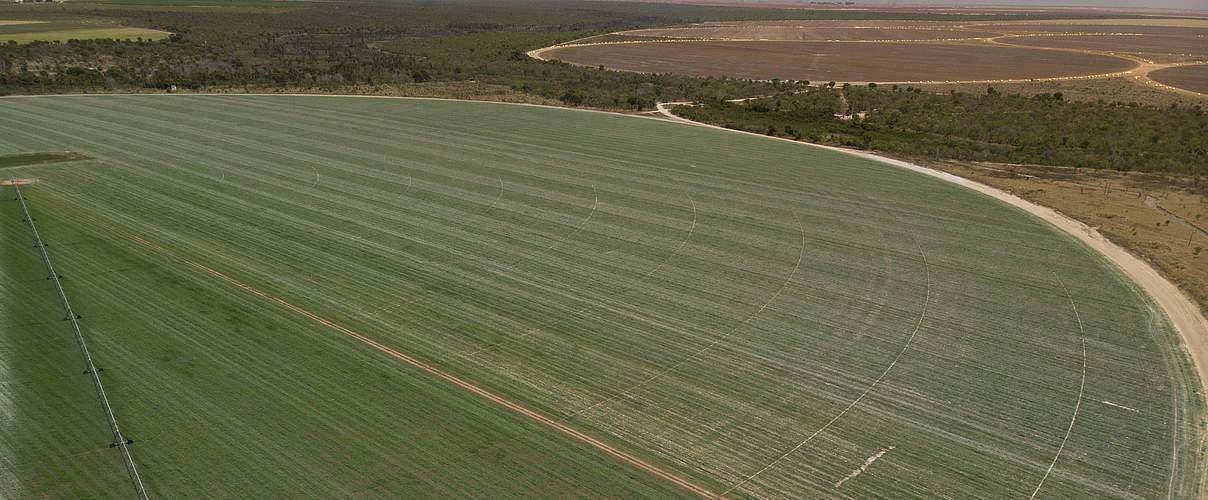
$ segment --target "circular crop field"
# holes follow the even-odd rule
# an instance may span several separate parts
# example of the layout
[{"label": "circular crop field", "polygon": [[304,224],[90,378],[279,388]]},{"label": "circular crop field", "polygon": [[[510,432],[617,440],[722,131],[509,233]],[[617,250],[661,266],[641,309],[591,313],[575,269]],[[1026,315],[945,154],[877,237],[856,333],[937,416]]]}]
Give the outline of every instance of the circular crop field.
[{"label": "circular crop field", "polygon": [[124,432],[136,438],[130,450],[152,497],[332,497],[731,497],[1159,498],[1197,495],[1202,461],[1196,430],[1203,420],[1200,386],[1179,338],[1153,303],[1099,254],[1044,221],[979,192],[885,163],[792,142],[632,116],[504,104],[348,97],[135,95],[10,98],[0,99],[0,153],[72,151],[79,161],[22,167],[0,208],[0,298],[11,305],[0,322],[0,365],[5,371],[0,460],[17,466],[0,468],[0,497],[39,497],[78,491],[96,497],[130,493],[120,459],[109,449],[93,386],[78,373],[80,358],[15,195],[19,187],[81,320]]},{"label": "circular crop field", "polygon": [[671,42],[573,46],[549,50],[542,56],[577,64],[640,72],[684,74],[759,79],[785,79],[819,81],[873,82],[970,81],[1082,76],[1126,71],[1136,64],[1116,57],[1027,48],[950,44],[900,43],[753,42]]},{"label": "circular crop field", "polygon": [[1174,87],[1201,93],[1208,94],[1208,65],[1188,65],[1162,69],[1148,73],[1148,77],[1160,83]]}]

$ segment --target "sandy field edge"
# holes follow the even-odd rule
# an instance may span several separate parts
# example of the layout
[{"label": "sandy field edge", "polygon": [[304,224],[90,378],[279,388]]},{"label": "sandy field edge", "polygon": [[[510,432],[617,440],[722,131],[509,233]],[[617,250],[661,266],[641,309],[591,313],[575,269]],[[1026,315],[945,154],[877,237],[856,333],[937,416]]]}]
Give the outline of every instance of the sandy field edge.
[{"label": "sandy field edge", "polygon": [[1142,259],[1107,239],[1094,229],[1053,209],[1037,204],[996,188],[956,175],[873,153],[805,142],[730,129],[685,119],[671,113],[668,106],[678,103],[659,103],[658,109],[660,113],[676,122],[742,133],[772,139],[798,143],[870,159],[935,177],[985,194],[1024,210],[1046,221],[1098,251],[1126,275],[1143,288],[1164,312],[1180,335],[1195,365],[1202,386],[1208,386],[1208,323],[1197,304],[1175,285]]}]

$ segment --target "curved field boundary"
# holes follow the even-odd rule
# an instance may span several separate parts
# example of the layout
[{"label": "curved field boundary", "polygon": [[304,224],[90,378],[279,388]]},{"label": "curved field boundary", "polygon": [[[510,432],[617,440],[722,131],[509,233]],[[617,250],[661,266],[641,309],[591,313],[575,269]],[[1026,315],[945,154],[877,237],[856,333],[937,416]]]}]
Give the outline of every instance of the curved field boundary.
[{"label": "curved field boundary", "polygon": [[1208,61],[1196,61],[1194,62],[1179,63],[1173,64],[1156,66],[1146,69],[1143,74],[1139,74],[1137,78],[1142,78],[1152,85],[1187,94],[1203,97],[1208,97],[1208,93],[1181,87],[1176,87],[1153,78],[1151,74],[1160,70],[1188,66],[1201,66],[1208,65]]},{"label": "curved field boundary", "polygon": [[[1101,254],[1149,295],[1164,312],[1185,343],[1197,370],[1201,384],[1208,386],[1208,374],[1204,373],[1208,362],[1208,322],[1201,313],[1199,307],[1170,282],[1142,260],[1104,238],[1092,228],[1059,213],[1006,192],[951,174],[871,153],[807,143],[801,143],[806,146],[819,147],[860,157],[911,170],[969,188],[1006,202],[1046,221],[1074,237]],[[439,369],[263,292],[237,281],[203,265],[173,254],[168,250],[112,227],[85,214],[80,215],[139,243],[221,279],[239,288],[279,304],[318,323],[328,327],[495,403],[608,453],[644,471],[665,479],[701,496],[716,497],[716,493],[559,422],[485,390]],[[381,96],[362,96],[282,93],[278,94],[207,94],[212,95],[288,95],[309,97],[415,99],[461,101],[457,99],[445,99]],[[765,137],[761,134],[733,130],[683,119],[670,113],[666,103],[659,103],[658,110],[675,122]],[[562,107],[519,103],[503,103],[515,105],[567,109]],[[634,117],[628,114],[588,110],[578,110]],[[40,96],[14,96],[8,98],[36,98]],[[640,118],[661,119],[647,116],[636,116]],[[782,138],[772,139],[799,142]]]},{"label": "curved field boundary", "polygon": [[[928,40],[777,40],[755,39],[659,39],[646,41],[635,40],[577,43],[573,41],[525,52],[528,56],[541,61],[556,60],[548,57],[548,53],[557,49],[602,46],[632,45],[664,43],[742,42],[789,43],[844,43],[848,44],[871,43],[891,43],[907,45],[942,45],[948,42],[986,42],[985,46],[1001,46],[1066,52],[1087,53],[1129,61],[1134,63],[1133,67],[1120,71],[1079,75],[1023,78],[958,80],[927,80],[875,81],[879,84],[919,85],[930,84],[996,84],[1036,82],[1089,80],[1128,76],[1143,66],[1144,61],[1118,54],[1070,49],[1014,45],[993,40],[1000,37],[976,37],[970,38]],[[595,67],[591,65],[563,61],[571,65]],[[869,81],[851,81],[845,83],[860,84],[872,83]],[[640,73],[641,71],[619,70]]]},{"label": "curved field boundary", "polygon": [[1166,314],[1173,326],[1182,338],[1196,367],[1201,385],[1208,388],[1208,320],[1202,314],[1198,305],[1155,269],[1141,259],[1104,237],[1094,229],[1051,208],[1039,205],[1015,195],[969,179],[878,154],[798,141],[731,129],[693,121],[672,114],[666,106],[679,103],[659,103],[658,108],[661,113],[676,122],[785,141],[836,151],[873,160],[935,177],[982,193],[1015,206],[1057,227],[1100,253],[1143,289]]},{"label": "curved field boundary", "polygon": [[[1083,49],[1064,47],[1049,47],[1010,43],[1011,39],[1056,37],[1129,36],[1143,37],[1149,34],[1123,31],[1117,32],[1072,32],[1007,33],[983,30],[994,24],[974,24],[951,27],[848,27],[844,29],[859,29],[863,28],[908,31],[913,30],[968,29],[971,35],[976,35],[975,31],[983,31],[984,36],[935,39],[886,39],[882,40],[822,39],[799,40],[731,37],[688,37],[669,39],[629,40],[591,42],[589,37],[528,51],[526,55],[542,61],[553,60],[547,54],[556,49],[598,46],[647,44],[654,43],[731,42],[889,43],[900,44],[918,44],[971,42],[994,46],[1003,46],[1098,55],[1127,60],[1136,63],[1134,67],[1124,71],[1068,76],[1002,79],[964,80],[942,80],[876,81],[885,84],[998,84],[1105,79],[1119,77],[1133,77],[1136,83],[1196,97],[1208,97],[1208,93],[1174,86],[1150,78],[1148,74],[1156,70],[1189,65],[1200,65],[1208,62],[1199,60],[1169,63],[1158,63],[1146,58],[1143,52],[1134,53],[1123,51]],[[629,36],[634,31],[613,33]],[[852,81],[847,83],[866,84],[871,82]],[[795,26],[802,29],[809,26]]]},{"label": "curved field boundary", "polygon": [[[924,322],[931,295],[931,285],[930,268],[923,247],[916,241],[914,241],[922,258],[926,280],[926,287],[924,301],[916,324],[906,342],[896,356],[875,380],[856,398],[830,420],[807,437],[757,471],[733,485],[722,494],[724,496],[747,483],[774,466],[784,459],[793,454],[831,426],[862,401],[881,382],[908,351]],[[836,488],[846,480],[837,483]]]},{"label": "curved field boundary", "polygon": [[[1155,269],[1136,256],[1102,236],[1094,229],[1051,208],[1040,205],[999,189],[968,179],[901,160],[868,152],[810,143],[755,133],[735,130],[685,119],[670,112],[667,106],[686,103],[658,103],[657,108],[663,117],[659,117],[536,104],[503,102],[495,104],[572,110],[675,122],[793,143],[835,151],[872,160],[924,174],[977,191],[1010,204],[1046,221],[1077,239],[1100,253],[1143,289],[1165,313],[1184,341],[1195,365],[1202,385],[1208,388],[1208,320],[1202,314],[1198,305]],[[282,96],[426,100],[476,102],[463,99],[389,96],[369,96],[342,94],[269,93],[226,94],[220,93],[198,93],[194,94],[137,94],[163,96],[186,95],[245,96]],[[97,97],[97,94],[61,94],[42,96],[4,96],[0,99],[26,99],[44,97],[86,96]]]}]

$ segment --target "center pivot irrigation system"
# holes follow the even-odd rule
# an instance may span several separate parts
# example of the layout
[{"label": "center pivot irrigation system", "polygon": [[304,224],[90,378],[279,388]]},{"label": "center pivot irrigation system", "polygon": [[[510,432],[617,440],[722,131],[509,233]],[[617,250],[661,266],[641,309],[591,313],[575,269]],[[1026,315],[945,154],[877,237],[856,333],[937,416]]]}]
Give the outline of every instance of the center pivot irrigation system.
[{"label": "center pivot irrigation system", "polygon": [[147,500],[148,496],[128,447],[133,441],[123,436],[99,375],[100,370],[94,364],[78,322],[79,317],[72,309],[60,280],[61,276],[55,271],[52,261],[40,236],[18,184],[14,178],[9,180],[16,193],[16,200],[20,202],[25,221],[29,226],[48,272],[47,280],[54,282],[61,302],[65,311],[64,320],[70,321],[77,341],[86,362],[85,374],[89,374],[94,382],[102,408],[106,414],[113,438],[109,448],[118,448],[122,455],[125,466],[138,498]]}]

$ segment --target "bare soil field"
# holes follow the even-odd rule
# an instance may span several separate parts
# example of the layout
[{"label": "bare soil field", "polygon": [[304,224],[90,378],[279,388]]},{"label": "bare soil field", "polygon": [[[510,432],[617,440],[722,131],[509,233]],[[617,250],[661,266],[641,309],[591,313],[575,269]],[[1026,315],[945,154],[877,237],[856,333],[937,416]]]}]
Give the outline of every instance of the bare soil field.
[{"label": "bare soil field", "polygon": [[1181,64],[1208,61],[1208,18],[1175,19],[1089,19],[995,22],[883,21],[810,21],[796,20],[698,23],[690,25],[625,31],[533,51],[533,57],[628,71],[760,79],[783,79],[858,83],[961,84],[1061,82],[1125,78],[1132,90],[1112,94],[1149,94],[1148,90],[1194,98],[1197,91],[1179,85],[1195,85],[1194,70],[1183,70],[1190,76],[1167,81],[1150,80],[1145,74]]},{"label": "bare soil field", "polygon": [[1180,26],[1136,24],[1112,24],[1104,22],[1103,24],[1057,24],[1032,22],[1028,23],[1005,24],[991,23],[984,24],[980,23],[968,25],[966,28],[1010,34],[1024,35],[1029,34],[1039,35],[1050,34],[1080,35],[1101,33],[1126,33],[1162,36],[1194,37],[1208,32],[1208,25],[1195,25]]},{"label": "bare soil field", "polygon": [[1123,72],[1135,66],[1134,62],[1106,56],[1024,48],[945,44],[841,43],[815,42],[773,42],[676,42],[573,46],[549,50],[544,56],[577,64],[640,72],[668,72],[707,76],[765,79],[774,78],[819,81],[880,82],[951,81],[982,81],[1081,76]]},{"label": "bare soil field", "polygon": [[1048,36],[1029,36],[1000,38],[998,42],[1012,45],[1111,52],[1125,52],[1129,53],[1171,55],[1187,58],[1199,58],[1208,57],[1208,39],[1200,38],[1195,35],[1184,35],[1180,36],[1137,34],[1102,34],[1104,35]]},{"label": "bare soil field", "polygon": [[746,23],[703,24],[691,26],[634,30],[621,32],[619,34],[636,36],[720,40],[748,40],[817,41],[840,40],[844,41],[968,39],[986,36],[983,32],[963,29],[947,23],[926,23],[854,22],[818,24],[803,24],[797,22],[790,24]]},{"label": "bare soil field", "polygon": [[1208,65],[1188,65],[1157,70],[1148,74],[1150,78],[1163,84],[1203,94],[1208,94]]}]

